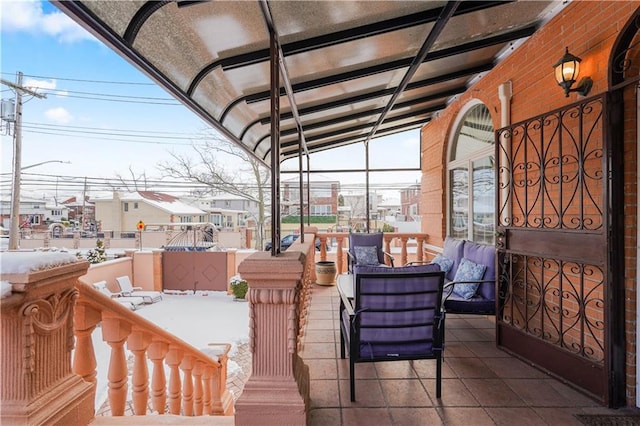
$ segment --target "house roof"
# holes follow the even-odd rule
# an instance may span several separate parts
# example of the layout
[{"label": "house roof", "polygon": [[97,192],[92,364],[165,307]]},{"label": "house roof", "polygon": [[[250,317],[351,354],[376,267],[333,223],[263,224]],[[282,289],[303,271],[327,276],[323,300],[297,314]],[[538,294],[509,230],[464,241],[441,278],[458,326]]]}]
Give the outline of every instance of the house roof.
[{"label": "house roof", "polygon": [[[203,215],[207,213],[196,207],[187,204],[181,201],[176,197],[168,194],[151,191],[136,191],[138,192],[120,193],[119,197],[121,201],[130,202],[135,202],[137,201],[144,202],[152,206],[171,214],[184,215]],[[106,198],[94,199],[96,202],[113,200],[113,197],[104,197]]]},{"label": "house roof", "polygon": [[[280,161],[299,156],[299,148],[317,152],[421,127],[458,95],[464,92],[564,6],[566,2],[543,0],[446,2],[442,1],[186,1],[57,1],[55,5],[144,72],[213,127],[268,166],[276,148]],[[283,60],[274,64],[282,70],[282,80],[273,92],[280,101],[279,144],[271,144],[270,63],[270,34],[275,34],[275,50],[282,52]]]}]

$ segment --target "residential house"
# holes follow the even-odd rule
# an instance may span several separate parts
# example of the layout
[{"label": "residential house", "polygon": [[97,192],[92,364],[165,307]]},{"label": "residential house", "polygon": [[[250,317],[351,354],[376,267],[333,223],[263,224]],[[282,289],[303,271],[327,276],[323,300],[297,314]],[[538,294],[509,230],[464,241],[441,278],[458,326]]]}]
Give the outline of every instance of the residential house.
[{"label": "residential house", "polygon": [[400,213],[404,221],[420,221],[420,201],[421,193],[419,184],[414,184],[400,191],[400,201],[401,205],[400,209]]},{"label": "residential house", "polygon": [[212,223],[221,231],[229,230],[236,231],[241,227],[255,227],[256,225],[259,206],[257,200],[249,200],[243,197],[227,194],[222,194],[211,197],[203,197],[199,198],[191,197],[181,197],[181,200],[206,212],[208,215],[207,221]]},{"label": "residential house", "polygon": [[89,196],[85,196],[84,199],[74,196],[60,203],[67,206],[69,210],[68,219],[75,221],[80,224],[81,229],[89,229],[95,226],[95,205],[89,198]]},{"label": "residential house", "polygon": [[[312,180],[308,182],[303,179],[302,189],[303,193],[302,202],[303,206],[302,211],[304,215],[319,216],[336,216],[338,208],[338,196],[340,189],[340,182],[335,180],[331,180],[323,176],[318,175],[314,175]],[[286,216],[299,215],[301,202],[300,191],[300,180],[296,177],[281,181],[281,216]],[[307,194],[309,194],[309,201],[307,207]]]},{"label": "residential house", "polygon": [[148,225],[155,224],[186,224],[194,222],[205,222],[208,218],[206,212],[196,207],[187,204],[179,200],[179,198],[168,194],[150,191],[138,191],[128,193],[114,192],[112,197],[95,199],[95,214],[100,230],[104,231],[135,232],[139,221],[143,222]]},{"label": "residential house", "polygon": [[[51,223],[60,223],[69,219],[69,208],[63,204],[59,204],[41,199],[25,197],[21,197],[20,204],[20,214],[19,225],[20,229],[31,229],[46,230]],[[6,228],[10,228],[10,221],[11,201],[3,199],[1,202],[2,225]]]}]

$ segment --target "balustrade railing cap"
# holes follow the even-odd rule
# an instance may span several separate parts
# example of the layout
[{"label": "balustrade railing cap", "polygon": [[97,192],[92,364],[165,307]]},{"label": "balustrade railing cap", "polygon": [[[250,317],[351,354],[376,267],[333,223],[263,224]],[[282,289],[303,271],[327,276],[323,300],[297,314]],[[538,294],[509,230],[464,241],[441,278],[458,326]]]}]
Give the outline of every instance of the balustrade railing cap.
[{"label": "balustrade railing cap", "polygon": [[258,252],[253,254],[238,265],[238,272],[243,278],[249,282],[250,287],[254,286],[274,288],[287,288],[294,287],[302,278],[306,255],[302,252],[294,250],[284,252],[276,257],[272,257],[269,252]]},{"label": "balustrade railing cap", "polygon": [[0,280],[9,282],[12,286],[12,292],[23,292],[40,282],[46,283],[56,281],[70,277],[83,275],[89,269],[89,262],[85,260],[80,260],[70,253],[52,252],[6,252],[1,255]]}]

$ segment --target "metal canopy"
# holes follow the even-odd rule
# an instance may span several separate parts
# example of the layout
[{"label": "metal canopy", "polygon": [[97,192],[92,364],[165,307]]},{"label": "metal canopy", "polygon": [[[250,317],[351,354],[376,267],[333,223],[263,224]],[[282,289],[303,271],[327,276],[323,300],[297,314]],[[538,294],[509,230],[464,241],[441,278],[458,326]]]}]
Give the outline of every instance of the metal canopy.
[{"label": "metal canopy", "polygon": [[[280,87],[280,161],[299,156],[299,140],[304,139],[310,153],[421,127],[448,104],[451,98],[462,93],[482,74],[490,70],[519,42],[533,34],[551,15],[558,1],[469,1],[452,4],[442,1],[269,1],[269,22],[259,1],[84,1],[54,1],[55,5],[130,61],[215,128],[267,165],[271,165],[270,44],[269,24],[277,32],[286,72]],[[287,96],[284,85],[289,83],[293,96]]]}]

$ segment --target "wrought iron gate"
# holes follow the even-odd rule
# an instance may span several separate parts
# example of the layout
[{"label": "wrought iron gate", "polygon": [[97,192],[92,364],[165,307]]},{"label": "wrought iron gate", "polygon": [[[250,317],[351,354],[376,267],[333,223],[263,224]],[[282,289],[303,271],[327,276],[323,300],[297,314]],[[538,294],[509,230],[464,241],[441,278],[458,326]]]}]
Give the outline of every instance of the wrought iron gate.
[{"label": "wrought iron gate", "polygon": [[604,94],[502,129],[497,132],[496,156],[498,163],[498,232],[496,244],[501,261],[499,283],[499,307],[497,319],[497,345],[528,360],[583,389],[602,401],[607,403],[609,380],[609,334],[608,295],[609,269],[608,206],[610,181],[606,125],[607,100]]}]

